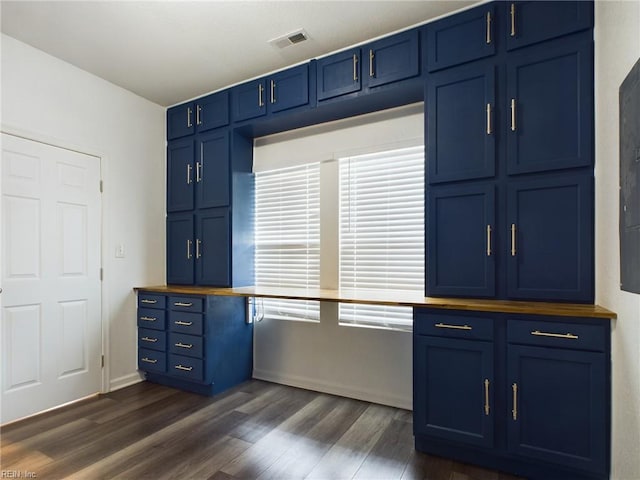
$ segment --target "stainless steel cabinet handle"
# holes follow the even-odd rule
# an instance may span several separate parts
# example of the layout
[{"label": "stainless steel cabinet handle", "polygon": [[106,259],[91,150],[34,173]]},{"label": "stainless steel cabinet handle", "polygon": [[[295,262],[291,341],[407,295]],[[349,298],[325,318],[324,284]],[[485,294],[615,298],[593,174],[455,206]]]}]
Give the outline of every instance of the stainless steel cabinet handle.
[{"label": "stainless steel cabinet handle", "polygon": [[510,228],[511,234],[511,256],[516,256],[516,237],[517,233],[516,230],[516,226],[515,224],[511,224],[511,230]]},{"label": "stainless steel cabinet handle", "polygon": [[510,7],[510,19],[511,21],[510,36],[513,37],[516,35],[515,16],[515,5],[513,2]]},{"label": "stainless steel cabinet handle", "polygon": [[156,304],[157,302],[157,300],[143,299],[141,299],[141,303],[150,304]]},{"label": "stainless steel cabinet handle", "polygon": [[191,164],[188,164],[186,165],[187,169],[187,180],[186,182],[188,185],[192,183],[191,172],[192,172],[192,168]]},{"label": "stainless steel cabinet handle", "polygon": [[197,105],[196,108],[196,124],[198,125],[202,125],[201,116],[202,107],[199,105]]},{"label": "stainless steel cabinet handle", "polygon": [[353,80],[354,82],[358,81],[357,66],[358,58],[356,54],[353,54]]},{"label": "stainless steel cabinet handle", "polygon": [[175,325],[184,326],[190,326],[194,323],[193,322],[175,321],[174,323]]},{"label": "stainless steel cabinet handle", "polygon": [[264,106],[263,95],[264,88],[261,83],[258,85],[259,101],[259,107],[263,107]]},{"label": "stainless steel cabinet handle", "polygon": [[536,330],[531,332],[531,335],[557,338],[568,339],[574,340],[579,338],[578,336],[570,333],[562,334],[544,332],[538,331],[540,330]]},{"label": "stainless steel cabinet handle", "polygon": [[485,415],[489,416],[490,412],[489,393],[489,389],[490,383],[488,379],[485,379],[484,382],[485,403],[484,405]]},{"label": "stainless steel cabinet handle", "polygon": [[177,365],[176,364],[175,369],[186,371],[188,372],[192,371],[193,367],[192,366],[188,367],[186,367],[182,365]]},{"label": "stainless steel cabinet handle", "polygon": [[491,44],[492,39],[491,36],[491,25],[492,21],[491,12],[487,12],[486,15],[486,44]]},{"label": "stainless steel cabinet handle", "polygon": [[188,303],[184,302],[174,302],[174,306],[189,307],[193,306],[193,303],[191,302]]},{"label": "stainless steel cabinet handle", "polygon": [[370,77],[375,77],[374,64],[374,59],[375,55],[372,49],[370,49],[369,54],[369,64],[370,68],[369,69],[369,73]]},{"label": "stainless steel cabinet handle", "polygon": [[512,386],[513,400],[512,417],[514,421],[516,421],[518,412],[517,411],[517,397],[518,387],[516,383],[513,383]]},{"label": "stainless steel cabinet handle", "polygon": [[180,348],[190,349],[194,346],[191,344],[184,344],[180,342],[177,343],[173,345]]},{"label": "stainless steel cabinet handle", "polygon": [[487,102],[486,107],[486,131],[487,135],[491,135],[492,133],[492,111],[491,104]]},{"label": "stainless steel cabinet handle", "polygon": [[472,327],[467,325],[454,325],[448,324],[438,323],[434,325],[437,328],[455,329],[460,330],[472,330]]},{"label": "stainless steel cabinet handle", "polygon": [[141,340],[152,343],[156,343],[158,340],[157,338],[145,337],[147,336],[143,337],[142,336]]},{"label": "stainless steel cabinet handle", "polygon": [[192,241],[188,239],[186,240],[187,250],[187,259],[191,259],[192,258],[191,249]]},{"label": "stainless steel cabinet handle", "polygon": [[191,108],[187,108],[187,127],[190,128],[193,126],[191,119],[192,111],[192,109]]},{"label": "stainless steel cabinet handle", "polygon": [[487,246],[486,255],[489,257],[492,253],[491,244],[492,236],[491,238],[492,231],[491,226],[487,225],[486,229],[487,239]]},{"label": "stainless steel cabinet handle", "polygon": [[144,316],[140,317],[140,320],[152,322],[154,322],[158,319],[155,317],[151,317]]},{"label": "stainless steel cabinet handle", "polygon": [[271,80],[270,83],[270,99],[272,104],[276,102],[275,95],[275,84],[274,80]]},{"label": "stainless steel cabinet handle", "polygon": [[140,360],[143,362],[153,364],[155,364],[159,361],[156,359],[150,359],[146,357],[145,357]]},{"label": "stainless steel cabinet handle", "polygon": [[515,99],[511,99],[510,110],[511,108],[511,131],[516,131],[516,101]]},{"label": "stainless steel cabinet handle", "polygon": [[200,239],[196,239],[196,259],[202,258],[201,257],[201,243],[202,243]]}]

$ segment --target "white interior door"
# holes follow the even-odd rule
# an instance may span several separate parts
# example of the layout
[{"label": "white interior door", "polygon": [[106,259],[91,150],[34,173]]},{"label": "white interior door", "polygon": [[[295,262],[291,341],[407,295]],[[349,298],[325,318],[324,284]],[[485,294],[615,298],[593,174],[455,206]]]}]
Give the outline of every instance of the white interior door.
[{"label": "white interior door", "polygon": [[101,385],[101,319],[100,254],[101,226],[100,159],[95,157],[2,133],[1,193],[2,213],[1,313],[0,346],[2,389],[0,423],[4,423],[99,392]]}]

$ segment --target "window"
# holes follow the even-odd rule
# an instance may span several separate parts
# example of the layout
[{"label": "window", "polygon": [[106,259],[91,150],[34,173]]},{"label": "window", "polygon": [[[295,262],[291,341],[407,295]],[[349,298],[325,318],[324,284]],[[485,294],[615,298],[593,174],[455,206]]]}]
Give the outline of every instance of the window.
[{"label": "window", "polygon": [[[424,292],[424,147],[420,146],[339,159],[340,203],[339,282],[340,288],[396,290]],[[412,309],[408,307],[393,307],[347,304],[339,304],[339,322],[345,324],[408,329],[412,328]]]},{"label": "window", "polygon": [[[319,162],[300,166],[256,173],[255,182],[255,280],[257,286],[319,288],[320,254],[320,177]],[[319,301],[297,301],[274,299],[265,299],[263,303],[265,318],[319,321]]]}]

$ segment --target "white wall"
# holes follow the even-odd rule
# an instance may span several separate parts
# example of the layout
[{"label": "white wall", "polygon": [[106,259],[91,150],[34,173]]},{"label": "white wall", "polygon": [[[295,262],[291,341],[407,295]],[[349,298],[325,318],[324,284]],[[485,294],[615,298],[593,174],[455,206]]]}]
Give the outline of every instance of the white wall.
[{"label": "white wall", "polygon": [[616,312],[619,318],[613,322],[612,335],[613,412],[612,417],[612,480],[636,480],[640,478],[640,295],[620,291],[620,265],[618,221],[619,205],[619,87],[631,68],[640,57],[640,1],[597,1],[595,9],[595,80],[596,122],[596,302]]},{"label": "white wall", "polygon": [[[254,377],[300,387],[411,409],[412,405],[412,332],[386,330],[338,325],[338,304],[321,303],[320,323],[313,323],[267,319],[255,325],[254,362]],[[254,171],[261,171],[312,162],[321,161],[320,174],[320,219],[321,245],[320,288],[337,289],[339,284],[338,261],[339,251],[338,198],[338,158],[342,157],[423,144],[424,132],[424,105],[420,103],[381,112],[256,139],[254,146]]]},{"label": "white wall", "polygon": [[[165,123],[164,108],[5,35],[1,35],[1,119],[2,130],[102,157],[102,177],[106,187],[103,196],[103,320],[110,333],[105,340],[108,378],[106,388],[115,388],[140,380],[136,370],[136,313],[133,287],[165,283]],[[125,258],[114,258],[117,244],[125,245]]]}]

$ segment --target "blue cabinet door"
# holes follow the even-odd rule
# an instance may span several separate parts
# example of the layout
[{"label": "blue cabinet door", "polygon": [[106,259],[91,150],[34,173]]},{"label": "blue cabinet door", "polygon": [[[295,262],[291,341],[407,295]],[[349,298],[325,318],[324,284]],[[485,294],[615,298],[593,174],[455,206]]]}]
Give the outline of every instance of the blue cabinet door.
[{"label": "blue cabinet door", "polygon": [[589,28],[593,25],[593,1],[517,1],[509,3],[506,19],[507,43],[507,51]]},{"label": "blue cabinet door", "polygon": [[427,25],[427,66],[429,71],[434,71],[486,57],[495,54],[495,5],[488,4],[443,19]]},{"label": "blue cabinet door", "polygon": [[308,104],[309,102],[309,80],[308,76],[309,68],[308,64],[304,64],[275,74],[268,79],[268,110],[271,112],[276,112]]},{"label": "blue cabinet door", "polygon": [[447,295],[477,297],[490,297],[495,295],[495,257],[496,253],[495,224],[495,186],[491,185],[470,186],[430,187],[427,194],[427,221],[426,225],[427,257],[426,265],[427,271],[426,296]]},{"label": "blue cabinet door", "polygon": [[194,263],[195,259],[194,230],[194,222],[192,213],[180,213],[167,215],[166,235],[167,243],[166,247],[167,255],[167,284],[193,284],[194,280]]},{"label": "blue cabinet door", "polygon": [[592,42],[589,35],[581,35],[552,45],[545,44],[529,48],[510,55],[507,65],[507,102],[506,109],[509,114],[507,136],[508,174],[517,174],[593,165],[593,55]]},{"label": "blue cabinet door", "polygon": [[229,95],[227,90],[221,92],[215,93],[199,99],[195,103],[195,115],[196,131],[201,132],[220,127],[225,126],[229,124]]},{"label": "blue cabinet door", "polygon": [[593,302],[593,264],[594,260],[593,239],[593,183],[592,172],[588,170],[581,173],[548,174],[541,177],[525,179],[512,179],[507,188],[507,223],[504,233],[510,241],[504,242],[508,260],[507,296],[517,299]]},{"label": "blue cabinet door", "polygon": [[231,98],[233,117],[233,121],[240,121],[258,117],[266,114],[267,97],[266,84],[266,79],[260,79],[237,86],[233,89]]},{"label": "blue cabinet door", "polygon": [[328,57],[322,58],[317,61],[317,98],[319,101],[340,96],[346,94],[359,91],[361,88],[361,72],[360,49],[356,48],[350,50],[332,55]]},{"label": "blue cabinet door", "polygon": [[195,176],[196,187],[197,207],[201,209],[214,207],[229,206],[230,176],[229,172],[230,166],[230,158],[229,135],[226,129],[219,131],[198,135],[196,140],[197,156]]},{"label": "blue cabinet door", "polygon": [[429,75],[427,82],[427,103],[426,140],[428,164],[428,182],[432,183],[488,177],[494,176],[496,160],[495,69],[493,64],[481,64],[468,67],[462,67]]},{"label": "blue cabinet door", "polygon": [[194,142],[192,137],[170,142],[167,149],[167,212],[174,212],[192,210],[194,207],[194,189],[196,172],[194,162]]},{"label": "blue cabinet door", "polygon": [[172,140],[181,137],[193,134],[195,130],[196,119],[195,104],[191,102],[167,109],[167,140]]},{"label": "blue cabinet door", "polygon": [[508,392],[509,396],[508,449],[518,456],[584,470],[602,475],[608,473],[607,462],[608,439],[607,418],[608,413],[607,400],[608,388],[605,353],[514,345],[509,345],[507,354]]},{"label": "blue cabinet door", "polygon": [[367,83],[368,87],[374,87],[416,76],[420,73],[419,36],[418,30],[411,30],[372,43],[365,49],[368,53],[366,69]]},{"label": "blue cabinet door", "polygon": [[199,212],[196,216],[196,243],[195,247],[196,265],[196,284],[223,287],[231,287],[230,263],[230,247],[231,237],[230,232],[229,213],[228,209],[218,208]]},{"label": "blue cabinet door", "polygon": [[493,447],[493,433],[494,413],[493,342],[488,342],[414,335],[414,430],[417,435],[426,435],[477,446]]}]

